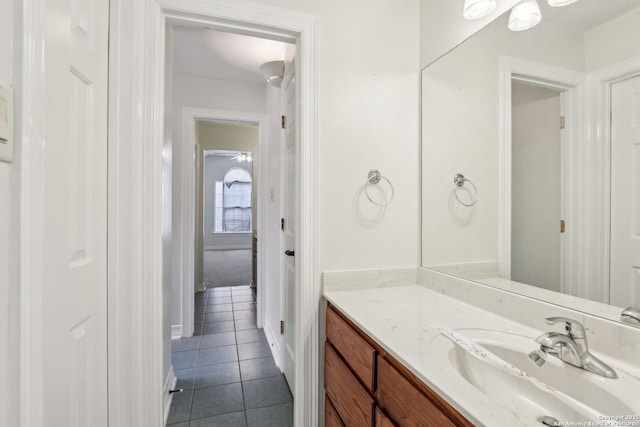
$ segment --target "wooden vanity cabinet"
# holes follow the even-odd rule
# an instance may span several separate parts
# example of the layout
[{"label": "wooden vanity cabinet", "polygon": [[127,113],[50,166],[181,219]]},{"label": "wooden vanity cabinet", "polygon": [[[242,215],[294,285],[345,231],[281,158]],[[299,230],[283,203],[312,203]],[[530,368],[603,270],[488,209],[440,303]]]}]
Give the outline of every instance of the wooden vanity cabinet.
[{"label": "wooden vanity cabinet", "polygon": [[334,307],[330,303],[327,308],[325,355],[325,427],[353,426],[358,427],[425,427],[474,426],[470,422],[370,338]]}]

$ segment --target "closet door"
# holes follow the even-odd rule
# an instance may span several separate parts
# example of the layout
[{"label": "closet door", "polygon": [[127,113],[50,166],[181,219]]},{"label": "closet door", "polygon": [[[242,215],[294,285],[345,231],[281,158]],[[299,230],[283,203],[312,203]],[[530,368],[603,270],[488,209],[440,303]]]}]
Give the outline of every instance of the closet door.
[{"label": "closet door", "polygon": [[611,231],[610,276],[610,303],[617,306],[624,307],[640,302],[640,77],[636,77],[612,85],[611,138]]},{"label": "closet door", "polygon": [[37,315],[40,319],[42,346],[32,350],[38,352],[42,381],[41,396],[43,402],[40,423],[45,426],[96,427],[107,425],[107,129],[108,32],[109,0],[48,0],[46,4],[43,53],[44,65],[46,114],[43,141],[43,180],[38,184],[42,197],[41,206],[30,206],[31,214],[40,216],[41,227],[36,234],[42,242],[41,260],[28,260],[42,265],[41,297]]}]

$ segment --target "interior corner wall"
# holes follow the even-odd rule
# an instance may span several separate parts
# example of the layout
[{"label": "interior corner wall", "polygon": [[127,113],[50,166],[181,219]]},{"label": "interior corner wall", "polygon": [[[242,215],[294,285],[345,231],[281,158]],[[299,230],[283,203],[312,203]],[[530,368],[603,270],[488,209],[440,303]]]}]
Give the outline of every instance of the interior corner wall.
[{"label": "interior corner wall", "polygon": [[496,9],[486,17],[475,20],[467,20],[462,16],[463,8],[463,0],[420,0],[420,68],[425,67],[455,47],[517,4],[521,0],[505,0],[497,2]]},{"label": "interior corner wall", "polygon": [[607,22],[585,33],[586,71],[591,72],[605,66],[617,63],[626,59],[640,55],[640,24],[640,6],[638,8]]},{"label": "interior corner wall", "polygon": [[[183,161],[180,147],[183,142],[183,109],[191,107],[219,110],[259,113],[265,113],[266,105],[265,85],[210,79],[185,75],[173,74],[172,87],[172,144],[173,148],[172,161],[174,165],[182,165]],[[171,314],[171,326],[180,327],[182,323],[182,284],[184,268],[192,268],[192,266],[185,266],[182,252],[183,240],[182,232],[184,224],[189,221],[194,221],[194,218],[186,218],[183,212],[184,201],[182,197],[189,189],[183,188],[182,171],[175,166],[172,175],[172,190],[173,198],[172,207],[173,237],[174,247],[172,267]],[[195,283],[184,285],[196,288],[194,284],[202,282],[202,260],[198,258],[196,251]],[[196,172],[196,165],[194,160],[194,175]]]}]

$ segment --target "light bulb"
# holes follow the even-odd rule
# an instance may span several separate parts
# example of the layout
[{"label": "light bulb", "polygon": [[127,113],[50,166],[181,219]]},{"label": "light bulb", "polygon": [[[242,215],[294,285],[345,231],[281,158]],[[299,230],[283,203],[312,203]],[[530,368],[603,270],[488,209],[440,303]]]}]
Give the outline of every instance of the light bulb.
[{"label": "light bulb", "polygon": [[523,31],[531,28],[538,24],[541,20],[541,14],[539,6],[536,0],[524,0],[512,8],[508,23],[508,28],[512,31]]},{"label": "light bulb", "polygon": [[464,6],[463,13],[464,18],[471,20],[478,19],[485,16],[489,14],[495,9],[496,5],[496,0],[465,0]]}]

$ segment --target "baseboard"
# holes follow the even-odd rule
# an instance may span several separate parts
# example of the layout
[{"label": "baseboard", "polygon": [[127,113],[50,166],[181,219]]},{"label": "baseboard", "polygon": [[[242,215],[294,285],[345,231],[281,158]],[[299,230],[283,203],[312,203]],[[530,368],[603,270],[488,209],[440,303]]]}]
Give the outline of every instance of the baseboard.
[{"label": "baseboard", "polygon": [[168,418],[173,396],[173,393],[169,393],[169,391],[174,389],[177,383],[177,378],[174,373],[173,366],[171,365],[164,384],[163,397],[164,424],[166,425]]},{"label": "baseboard", "polygon": [[173,340],[182,338],[182,325],[180,324],[176,325],[171,325],[171,339]]},{"label": "baseboard", "polygon": [[282,372],[282,365],[280,344],[279,335],[275,334],[270,324],[266,322],[263,329],[268,343],[274,359],[276,365]]},{"label": "baseboard", "polygon": [[232,244],[228,244],[212,246],[208,246],[204,248],[204,251],[211,251],[234,250],[248,250],[252,249],[251,243],[246,244],[238,244],[234,245]]}]

